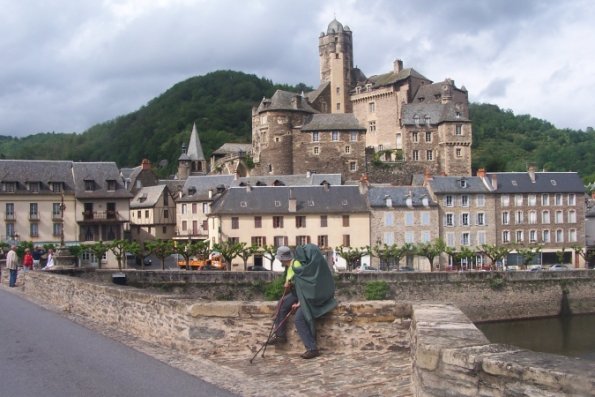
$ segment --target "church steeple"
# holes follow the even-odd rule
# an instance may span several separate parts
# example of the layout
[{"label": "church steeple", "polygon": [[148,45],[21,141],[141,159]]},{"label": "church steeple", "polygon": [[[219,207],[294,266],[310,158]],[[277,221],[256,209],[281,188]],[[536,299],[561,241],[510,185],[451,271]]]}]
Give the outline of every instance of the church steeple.
[{"label": "church steeple", "polygon": [[207,164],[198,135],[196,125],[194,122],[187,150],[185,145],[182,146],[182,153],[178,160],[178,179],[187,179],[188,176],[193,175],[207,175]]}]

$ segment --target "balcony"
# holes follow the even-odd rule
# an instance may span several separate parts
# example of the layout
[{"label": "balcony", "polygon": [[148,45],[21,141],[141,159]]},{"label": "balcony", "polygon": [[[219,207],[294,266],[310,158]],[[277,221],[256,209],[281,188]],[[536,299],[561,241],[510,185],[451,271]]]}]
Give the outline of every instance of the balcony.
[{"label": "balcony", "polygon": [[14,213],[5,213],[5,217],[4,219],[8,221],[14,221],[16,218]]},{"label": "balcony", "polygon": [[37,213],[29,213],[29,220],[32,221],[39,221],[40,219],[39,214]]},{"label": "balcony", "polygon": [[88,224],[93,223],[116,223],[127,222],[127,220],[123,217],[116,211],[82,211],[83,219],[78,223],[84,223]]}]

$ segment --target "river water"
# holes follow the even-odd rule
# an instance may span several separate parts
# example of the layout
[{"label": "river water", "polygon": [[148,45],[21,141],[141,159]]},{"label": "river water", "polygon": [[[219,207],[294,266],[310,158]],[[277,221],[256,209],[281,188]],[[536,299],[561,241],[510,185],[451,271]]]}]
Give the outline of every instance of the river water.
[{"label": "river water", "polygon": [[595,361],[595,314],[588,315],[575,315],[564,318],[560,317],[524,320],[484,323],[475,324],[492,343],[510,344],[537,352],[543,352],[580,358]]}]

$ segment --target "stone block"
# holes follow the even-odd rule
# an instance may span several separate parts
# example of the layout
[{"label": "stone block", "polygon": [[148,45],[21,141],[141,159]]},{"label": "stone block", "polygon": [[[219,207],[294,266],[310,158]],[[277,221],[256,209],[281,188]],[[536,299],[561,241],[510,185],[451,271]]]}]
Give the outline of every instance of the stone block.
[{"label": "stone block", "polygon": [[236,302],[210,302],[206,303],[199,303],[188,306],[188,314],[192,317],[239,317],[240,311],[240,305]]}]

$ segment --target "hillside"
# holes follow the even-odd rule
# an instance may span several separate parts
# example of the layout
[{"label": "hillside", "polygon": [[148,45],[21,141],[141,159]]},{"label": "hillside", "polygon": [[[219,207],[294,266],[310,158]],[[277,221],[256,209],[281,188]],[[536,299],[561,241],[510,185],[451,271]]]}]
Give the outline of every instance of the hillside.
[{"label": "hillside", "polygon": [[[44,133],[20,138],[0,137],[0,157],[22,159],[65,159],[79,161],[114,161],[122,167],[139,165],[143,158],[148,158],[155,164],[168,164],[158,171],[161,177],[175,171],[182,144],[188,141],[192,123],[196,122],[206,157],[225,142],[249,142],[251,133],[251,108],[265,96],[270,97],[277,88],[300,93],[309,87],[273,84],[270,80],[234,71],[218,71],[201,76],[193,77],[177,84],[136,111],[94,126],[81,134]],[[528,162],[534,163],[541,169],[560,171],[578,171],[586,182],[595,182],[595,131],[560,130],[554,127],[551,123],[525,115],[518,115],[490,104],[471,104],[470,112],[474,130],[473,155],[473,169],[483,167],[490,171],[523,171]]]}]

